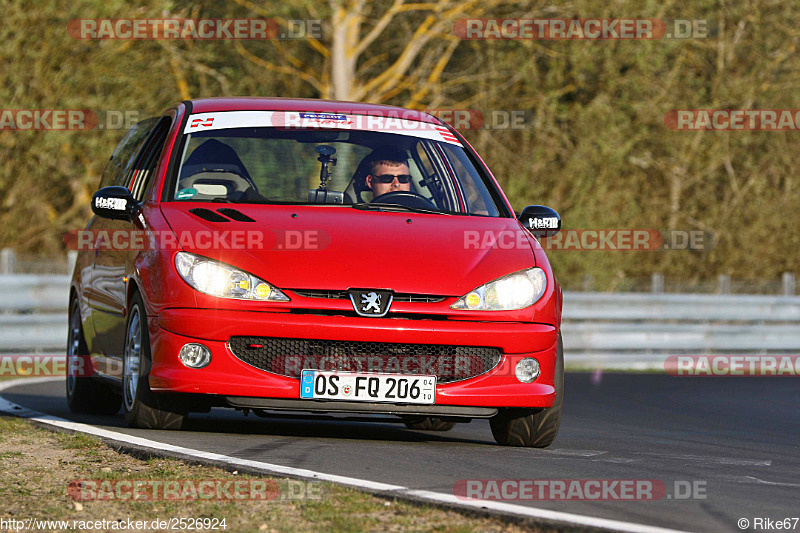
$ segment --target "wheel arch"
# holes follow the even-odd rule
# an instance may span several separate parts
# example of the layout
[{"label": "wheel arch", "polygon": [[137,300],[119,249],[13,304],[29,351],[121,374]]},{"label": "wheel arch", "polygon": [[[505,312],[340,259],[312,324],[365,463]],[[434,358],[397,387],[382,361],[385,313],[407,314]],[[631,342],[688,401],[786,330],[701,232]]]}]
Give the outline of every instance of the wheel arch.
[{"label": "wheel arch", "polygon": [[141,289],[139,282],[135,276],[129,276],[128,281],[126,288],[126,307],[129,312],[131,302],[135,294],[139,294],[142,298],[145,304],[145,312],[147,312],[147,302]]},{"label": "wheel arch", "polygon": [[74,284],[70,284],[68,302],[68,313],[71,312],[71,308],[72,304],[73,301],[78,299],[78,291],[75,285]]}]

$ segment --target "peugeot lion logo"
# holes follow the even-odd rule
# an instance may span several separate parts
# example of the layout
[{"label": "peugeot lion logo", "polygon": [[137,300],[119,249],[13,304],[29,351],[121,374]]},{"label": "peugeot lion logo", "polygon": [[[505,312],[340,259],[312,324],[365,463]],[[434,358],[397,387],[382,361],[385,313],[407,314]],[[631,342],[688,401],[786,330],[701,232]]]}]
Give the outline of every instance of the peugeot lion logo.
[{"label": "peugeot lion logo", "polygon": [[373,292],[366,293],[361,295],[361,311],[364,313],[370,312],[371,308],[373,313],[380,313],[381,311],[380,307],[381,297],[380,295],[373,291]]},{"label": "peugeot lion logo", "polygon": [[386,315],[391,305],[393,297],[391,291],[385,291],[366,289],[350,289],[348,293],[356,313],[361,316],[374,317],[382,317]]}]

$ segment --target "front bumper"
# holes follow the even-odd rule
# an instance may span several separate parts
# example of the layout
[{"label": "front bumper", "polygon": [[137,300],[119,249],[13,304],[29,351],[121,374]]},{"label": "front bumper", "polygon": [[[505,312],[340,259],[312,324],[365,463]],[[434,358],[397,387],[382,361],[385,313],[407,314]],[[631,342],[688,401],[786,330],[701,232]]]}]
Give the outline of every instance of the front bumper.
[{"label": "front bumper", "polygon": [[[235,398],[240,406],[260,404],[256,399],[300,399],[300,380],[260,370],[241,361],[232,354],[226,342],[232,336],[254,336],[338,340],[498,347],[504,353],[502,360],[495,368],[479,376],[461,381],[437,385],[436,406],[511,407],[551,407],[555,400],[554,378],[558,333],[556,326],[535,323],[444,320],[379,319],[356,317],[206,309],[169,309],[149,319],[152,360],[149,384],[154,391],[209,394]],[[178,358],[179,349],[188,342],[202,342],[212,351],[212,362],[204,369],[189,369]],[[535,357],[541,364],[541,374],[534,383],[521,384],[514,375],[514,366],[522,357]],[[309,401],[309,410],[323,410],[321,404],[340,403]],[[347,411],[359,410],[357,405]]]}]

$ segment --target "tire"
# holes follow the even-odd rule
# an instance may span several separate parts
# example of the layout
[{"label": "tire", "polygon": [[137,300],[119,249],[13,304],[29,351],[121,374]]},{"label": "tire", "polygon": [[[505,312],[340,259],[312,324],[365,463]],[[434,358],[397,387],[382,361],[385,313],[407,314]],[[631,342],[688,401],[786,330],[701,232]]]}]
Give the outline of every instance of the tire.
[{"label": "tire", "polygon": [[415,430],[436,431],[449,431],[455,426],[456,422],[448,422],[436,417],[425,417],[421,419],[417,418],[403,420],[407,428]]},{"label": "tire", "polygon": [[149,385],[149,372],[151,365],[151,355],[145,307],[140,295],[136,292],[131,301],[128,316],[123,354],[123,389],[122,400],[126,421],[129,426],[146,429],[180,430],[186,418],[186,412],[182,412],[174,406],[169,406],[170,395],[161,394],[152,392]]},{"label": "tire", "polygon": [[122,401],[122,397],[104,384],[84,375],[84,369],[91,369],[90,357],[83,333],[79,305],[77,299],[72,299],[70,306],[67,347],[67,361],[66,394],[69,409],[74,413],[108,415],[113,415],[118,412]]},{"label": "tire", "polygon": [[558,433],[562,412],[564,393],[564,374],[563,343],[559,333],[554,383],[556,391],[556,401],[552,407],[543,409],[504,408],[490,420],[492,434],[499,445],[518,446],[542,448],[549,446],[555,439]]}]

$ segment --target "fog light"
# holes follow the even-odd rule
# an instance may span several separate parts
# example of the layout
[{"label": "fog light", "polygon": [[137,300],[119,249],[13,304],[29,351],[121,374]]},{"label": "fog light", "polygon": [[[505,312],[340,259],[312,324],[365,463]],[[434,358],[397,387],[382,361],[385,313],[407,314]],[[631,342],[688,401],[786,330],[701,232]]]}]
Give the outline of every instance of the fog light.
[{"label": "fog light", "polygon": [[538,361],[534,358],[525,358],[518,362],[515,368],[515,374],[518,380],[523,383],[529,383],[535,380],[540,375],[540,366]]},{"label": "fog light", "polygon": [[179,358],[185,366],[196,369],[205,367],[210,363],[212,355],[209,349],[205,345],[194,343],[184,344],[179,353]]}]

